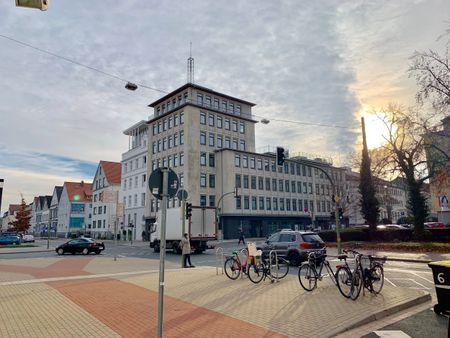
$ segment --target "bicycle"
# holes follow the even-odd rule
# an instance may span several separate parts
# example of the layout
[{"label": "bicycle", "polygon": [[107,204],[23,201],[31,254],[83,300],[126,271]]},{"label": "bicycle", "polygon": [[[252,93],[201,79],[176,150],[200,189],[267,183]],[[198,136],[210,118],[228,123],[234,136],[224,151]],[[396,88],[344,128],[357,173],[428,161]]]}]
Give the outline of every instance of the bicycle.
[{"label": "bicycle", "polygon": [[[351,270],[347,263],[347,255],[339,255],[337,259],[344,260],[344,264],[336,265],[336,272],[334,272],[329,262],[326,258],[327,256],[324,250],[316,252],[310,252],[308,255],[308,261],[300,266],[298,273],[298,277],[300,284],[303,288],[305,290],[309,292],[313,290],[317,287],[317,280],[321,280],[328,275],[332,281],[338,288],[341,294],[346,298],[350,298],[350,294],[351,288],[345,286],[347,285],[351,286],[352,275]],[[324,265],[328,273],[322,276],[322,272]],[[319,270],[317,269],[319,264]]]},{"label": "bicycle", "polygon": [[261,262],[257,262],[256,264],[249,265],[247,273],[249,278],[253,283],[257,284],[269,277],[272,283],[276,280],[282,279],[288,274],[289,270],[289,261],[280,257],[275,258],[267,259],[263,257]]},{"label": "bicycle", "polygon": [[355,255],[355,269],[352,275],[351,289],[350,298],[355,301],[359,296],[362,288],[366,289],[373,294],[379,294],[383,288],[384,282],[384,272],[383,265],[386,261],[386,257],[378,257],[370,255],[364,255],[352,250],[347,250]]},{"label": "bicycle", "polygon": [[[228,278],[234,280],[238,279],[242,271],[242,273],[246,274],[248,258],[248,253],[247,249],[243,249],[239,252],[235,251],[232,252],[232,256],[229,257],[225,260],[224,265],[225,274],[226,274]],[[241,262],[241,260],[239,256],[239,253],[245,253],[246,258],[244,262]]]}]

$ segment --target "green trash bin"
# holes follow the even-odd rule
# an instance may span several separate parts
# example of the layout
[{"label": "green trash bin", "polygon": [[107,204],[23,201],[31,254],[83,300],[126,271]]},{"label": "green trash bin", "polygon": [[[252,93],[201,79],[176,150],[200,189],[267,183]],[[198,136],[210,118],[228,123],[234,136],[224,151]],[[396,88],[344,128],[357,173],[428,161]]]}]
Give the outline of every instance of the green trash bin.
[{"label": "green trash bin", "polygon": [[438,303],[434,307],[434,311],[438,314],[445,312],[450,312],[450,260],[442,261],[432,262],[427,265],[432,269],[434,281],[435,284]]}]

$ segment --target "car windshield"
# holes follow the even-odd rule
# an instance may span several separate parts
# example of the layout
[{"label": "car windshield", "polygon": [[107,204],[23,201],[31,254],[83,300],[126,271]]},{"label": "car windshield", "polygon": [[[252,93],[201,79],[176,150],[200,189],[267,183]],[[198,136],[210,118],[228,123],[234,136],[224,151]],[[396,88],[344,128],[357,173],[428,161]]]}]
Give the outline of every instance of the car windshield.
[{"label": "car windshield", "polygon": [[303,234],[302,236],[304,241],[307,242],[311,243],[316,242],[323,242],[319,235],[315,234]]}]

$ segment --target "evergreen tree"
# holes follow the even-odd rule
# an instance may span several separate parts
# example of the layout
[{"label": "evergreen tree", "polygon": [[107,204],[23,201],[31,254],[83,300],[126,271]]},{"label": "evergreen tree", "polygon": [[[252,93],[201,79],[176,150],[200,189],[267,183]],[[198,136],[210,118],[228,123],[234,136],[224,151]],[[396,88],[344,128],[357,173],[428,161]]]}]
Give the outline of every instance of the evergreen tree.
[{"label": "evergreen tree", "polygon": [[8,223],[16,231],[20,232],[24,232],[28,230],[30,226],[31,212],[31,210],[30,210],[25,202],[24,198],[22,197],[20,208],[16,215],[16,220]]},{"label": "evergreen tree", "polygon": [[361,207],[361,212],[366,222],[370,227],[371,230],[376,230],[376,227],[379,214],[379,202],[376,197],[376,193],[375,188],[372,177],[371,167],[371,163],[368,151],[365,131],[364,118],[361,118],[362,122],[363,138],[363,143],[362,158],[360,172],[360,178],[359,191],[361,195],[360,205]]}]

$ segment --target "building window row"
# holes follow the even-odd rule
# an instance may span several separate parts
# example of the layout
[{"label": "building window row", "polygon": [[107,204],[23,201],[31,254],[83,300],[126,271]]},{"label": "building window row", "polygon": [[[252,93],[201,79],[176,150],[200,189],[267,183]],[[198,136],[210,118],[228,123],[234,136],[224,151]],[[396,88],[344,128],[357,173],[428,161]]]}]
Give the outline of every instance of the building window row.
[{"label": "building window row", "polygon": [[164,103],[156,107],[156,116],[159,116],[163,114],[179,107],[188,101],[188,92],[184,92],[184,93],[177,96],[175,96],[171,98]]},{"label": "building window row", "polygon": [[[157,122],[154,122],[152,126],[153,130],[153,134],[154,136],[160,134],[178,126],[184,124],[184,112],[180,112],[172,115]],[[158,113],[157,116],[159,116]]]},{"label": "building window row", "polygon": [[146,168],[147,161],[147,157],[144,155],[142,157],[123,162],[122,167],[123,173],[131,172],[131,171],[139,169]]},{"label": "building window row", "polygon": [[242,112],[241,105],[222,99],[221,99],[200,93],[197,93],[196,104],[205,107],[210,108],[230,114],[235,115],[241,115]]},{"label": "building window row", "polygon": [[226,148],[245,151],[246,149],[246,140],[240,139],[232,138],[228,136],[218,135],[217,136],[213,133],[208,133],[208,143],[207,140],[207,133],[204,131],[200,131],[200,145],[206,145],[217,148]]},{"label": "building window row", "polygon": [[167,156],[160,159],[153,160],[152,163],[152,171],[158,168],[163,167],[173,168],[174,167],[183,166],[184,164],[184,152],[180,152],[180,153]]},{"label": "building window row", "polygon": [[209,177],[208,183],[209,188],[215,188],[215,182],[216,182],[215,178],[215,174],[211,174],[201,173],[200,176],[200,187],[202,188],[206,188],[207,186],[207,178]]},{"label": "building window row", "polygon": [[184,131],[180,131],[170,136],[160,139],[152,143],[152,154],[156,154],[176,147],[180,145],[180,146],[184,144]]},{"label": "building window row", "polygon": [[220,129],[224,128],[223,129],[235,132],[238,132],[245,135],[245,124],[243,121],[231,120],[228,118],[224,118],[220,116],[216,116],[213,114],[204,112],[200,112],[200,125],[207,125],[211,127],[216,127]]},{"label": "building window row", "polygon": [[200,165],[203,166],[207,166],[207,163],[208,161],[209,167],[215,167],[215,155],[214,153],[210,153],[208,154],[205,152],[200,152]]},{"label": "building window row", "polygon": [[307,213],[314,212],[314,206],[317,205],[317,212],[330,212],[330,208],[329,201],[326,210],[325,207],[325,201],[318,201],[286,198],[243,195],[235,198],[235,205],[236,209],[252,210],[285,211],[289,211]]}]

